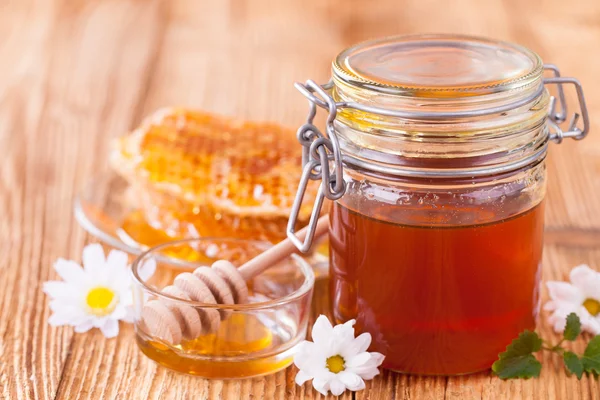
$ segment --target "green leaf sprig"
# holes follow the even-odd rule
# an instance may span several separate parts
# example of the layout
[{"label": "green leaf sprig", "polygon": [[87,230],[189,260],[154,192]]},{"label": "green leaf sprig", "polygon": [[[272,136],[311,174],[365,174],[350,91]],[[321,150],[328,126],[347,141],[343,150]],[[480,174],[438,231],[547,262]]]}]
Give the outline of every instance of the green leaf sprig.
[{"label": "green leaf sprig", "polygon": [[562,340],[554,346],[548,344],[539,337],[537,333],[526,330],[522,333],[508,345],[505,352],[499,354],[499,358],[492,366],[492,371],[502,379],[522,378],[526,379],[539,376],[542,366],[532,353],[542,350],[550,351],[562,355],[566,370],[581,379],[584,373],[593,375],[597,377],[600,375],[600,335],[595,336],[591,339],[582,356],[565,349],[561,346],[564,341],[574,341],[581,332],[581,323],[579,318],[574,312],[568,315]]}]

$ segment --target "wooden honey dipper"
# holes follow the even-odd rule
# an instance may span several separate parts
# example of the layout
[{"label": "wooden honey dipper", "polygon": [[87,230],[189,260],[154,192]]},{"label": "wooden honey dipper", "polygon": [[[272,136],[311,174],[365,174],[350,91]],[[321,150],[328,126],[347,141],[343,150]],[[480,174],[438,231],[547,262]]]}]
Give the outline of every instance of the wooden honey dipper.
[{"label": "wooden honey dipper", "polygon": [[[167,286],[160,292],[184,300],[190,300],[210,304],[224,304],[229,305],[246,303],[248,299],[248,288],[246,282],[297,251],[290,239],[285,239],[242,265],[239,269],[229,262],[224,260],[219,260],[213,263],[212,267],[202,266],[193,271],[193,273],[185,272],[176,276],[172,285]],[[163,299],[154,299],[145,304],[142,311],[142,321],[148,334],[175,345],[180,344],[183,339],[189,340],[197,338],[202,334],[215,333],[218,329],[221,321],[230,316],[231,310],[218,310],[214,308],[202,308]],[[319,218],[315,232],[315,240],[328,232],[328,214]],[[300,240],[304,240],[307,230],[306,226],[296,234]]]}]

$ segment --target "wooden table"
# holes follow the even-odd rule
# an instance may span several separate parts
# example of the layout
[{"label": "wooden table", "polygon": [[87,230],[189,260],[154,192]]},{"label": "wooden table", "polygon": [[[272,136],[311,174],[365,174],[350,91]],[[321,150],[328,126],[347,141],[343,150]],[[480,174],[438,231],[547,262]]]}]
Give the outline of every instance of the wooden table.
[{"label": "wooden table", "polygon": [[[307,102],[292,88],[292,82],[311,78],[324,83],[328,78],[330,61],[338,51],[359,40],[393,34],[441,31],[476,34],[516,41],[534,49],[548,62],[558,63],[564,74],[580,78],[585,87],[592,120],[592,134],[583,142],[568,141],[551,147],[543,280],[564,279],[571,267],[585,262],[600,270],[600,88],[598,70],[600,43],[600,6],[596,0],[575,1],[459,0],[450,3],[419,0],[366,2],[346,0],[312,1],[175,1],[127,0],[102,1],[64,0],[15,0],[0,2],[0,229],[0,271],[2,275],[0,297],[0,399],[88,399],[319,398],[319,394],[307,385],[299,387],[294,384],[295,368],[255,380],[211,381],[173,373],[150,362],[137,350],[130,326],[123,326],[119,337],[108,341],[98,332],[74,334],[71,328],[52,328],[46,323],[50,313],[40,283],[57,277],[51,266],[57,257],[79,259],[83,245],[91,240],[73,219],[72,199],[91,175],[107,171],[108,142],[136,125],[144,115],[164,105],[186,105],[248,118],[275,120],[294,127],[303,122]],[[522,399],[600,399],[600,383],[594,379],[566,377],[558,358],[545,356],[540,379],[504,382],[486,373],[460,377],[417,377],[385,372],[360,392],[343,394],[342,399]],[[314,314],[328,311],[326,291],[321,283],[314,304]],[[543,314],[539,329],[542,335],[555,340]],[[585,344],[579,340],[573,347],[582,352]]]}]

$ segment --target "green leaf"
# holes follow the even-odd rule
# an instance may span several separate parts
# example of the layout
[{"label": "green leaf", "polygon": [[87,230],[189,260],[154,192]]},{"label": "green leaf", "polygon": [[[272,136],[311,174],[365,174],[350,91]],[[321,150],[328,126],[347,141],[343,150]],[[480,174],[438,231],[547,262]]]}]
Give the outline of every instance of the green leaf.
[{"label": "green leaf", "polygon": [[591,339],[587,346],[581,359],[583,366],[585,372],[596,374],[600,374],[600,334]]},{"label": "green leaf", "polygon": [[537,334],[526,330],[522,333],[508,345],[505,352],[499,354],[499,359],[492,365],[492,369],[501,379],[522,378],[526,379],[539,376],[541,369],[541,363],[531,354],[540,350],[542,345],[542,341]]},{"label": "green leaf", "polygon": [[565,351],[563,355],[563,359],[566,367],[568,371],[577,376],[578,379],[581,379],[584,371],[584,367],[582,362],[576,354],[570,351]]},{"label": "green leaf", "polygon": [[564,332],[564,339],[570,341],[574,341],[581,332],[581,323],[579,317],[574,313],[570,313],[566,319],[566,324]]}]

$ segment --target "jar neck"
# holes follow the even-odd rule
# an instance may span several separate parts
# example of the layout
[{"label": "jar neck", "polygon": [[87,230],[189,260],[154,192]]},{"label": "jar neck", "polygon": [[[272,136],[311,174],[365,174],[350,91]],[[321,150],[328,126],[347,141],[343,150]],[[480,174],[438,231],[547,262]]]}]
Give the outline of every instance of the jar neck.
[{"label": "jar neck", "polygon": [[[492,175],[500,171],[522,168],[524,163],[533,163],[544,157],[548,139],[547,121],[549,101],[549,94],[545,89],[532,86],[513,94],[499,93],[479,97],[487,97],[486,101],[467,98],[451,99],[396,98],[395,108],[404,103],[404,110],[438,110],[444,112],[464,110],[467,103],[472,107],[495,106],[517,102],[521,98],[531,98],[528,102],[507,111],[474,117],[433,119],[392,117],[361,111],[351,107],[339,109],[335,123],[335,129],[345,159],[366,169],[395,170],[399,175],[408,174],[430,173],[451,176],[455,171],[458,175],[469,176],[469,171],[488,171]],[[348,101],[347,94],[338,86],[334,86],[332,95],[336,101]],[[376,107],[389,106],[390,99],[382,99],[380,94],[370,100],[376,103]],[[539,95],[532,97],[536,90]],[[359,101],[366,102],[365,97]],[[355,97],[352,102],[359,100]]]}]

